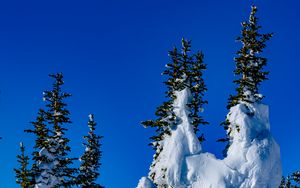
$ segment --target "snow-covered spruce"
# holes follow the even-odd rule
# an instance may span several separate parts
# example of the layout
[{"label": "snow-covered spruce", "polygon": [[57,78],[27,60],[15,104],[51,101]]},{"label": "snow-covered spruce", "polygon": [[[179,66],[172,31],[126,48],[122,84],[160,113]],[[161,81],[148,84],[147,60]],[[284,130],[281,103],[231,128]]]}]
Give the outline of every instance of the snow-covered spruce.
[{"label": "snow-covered spruce", "polygon": [[264,68],[267,64],[267,58],[263,57],[261,54],[266,46],[266,42],[271,38],[273,34],[271,33],[264,34],[260,33],[260,29],[263,27],[258,24],[258,19],[256,15],[258,10],[256,6],[252,6],[250,15],[248,21],[242,22],[242,27],[241,36],[237,37],[237,41],[241,42],[242,46],[240,50],[236,52],[237,56],[234,58],[236,66],[234,73],[237,79],[233,82],[237,84],[236,93],[235,95],[231,95],[229,99],[228,108],[236,105],[241,101],[252,103],[261,101],[265,97],[258,92],[260,84],[267,79],[269,72],[264,70]]},{"label": "snow-covered spruce", "polygon": [[[248,21],[242,22],[242,28],[241,35],[236,39],[243,45],[237,52],[237,57],[234,58],[236,69],[235,67],[234,73],[236,78],[233,82],[237,85],[236,90],[236,94],[230,96],[228,101],[227,110],[241,102],[252,103],[257,103],[261,102],[264,97],[259,91],[259,87],[263,81],[267,79],[269,72],[264,70],[264,68],[267,64],[267,58],[263,57],[261,54],[266,46],[266,42],[272,37],[272,33],[262,34],[260,31],[261,27],[258,23],[258,19],[256,15],[257,11],[258,10],[256,6],[252,6],[250,15]],[[228,119],[227,119],[220,124],[224,126],[224,128],[227,132],[226,138],[219,139],[218,141],[223,142],[227,142],[227,145],[223,152],[224,156],[226,156],[227,150],[230,145],[230,125]]]},{"label": "snow-covered spruce", "polygon": [[35,127],[31,130],[26,130],[26,132],[33,133],[36,137],[33,155],[33,165],[31,171],[34,186],[29,187],[41,188],[58,187],[71,187],[74,183],[74,174],[77,169],[70,166],[75,159],[68,156],[71,149],[68,145],[69,139],[65,137],[65,132],[68,130],[66,125],[71,123],[69,116],[70,113],[66,107],[67,105],[63,100],[71,95],[62,91],[63,79],[63,75],[59,73],[55,74],[49,76],[54,78],[53,89],[49,91],[44,91],[44,100],[46,104],[45,110],[39,110],[38,116],[35,122],[31,122]]},{"label": "snow-covered spruce", "polygon": [[[255,55],[261,52],[265,46],[264,42],[270,38],[271,34],[260,35],[256,31],[261,27],[256,25],[257,18],[254,16],[257,10],[253,5],[250,17],[250,24],[243,23],[244,28],[243,35],[244,39],[240,38],[244,45],[239,53],[240,57],[236,58],[237,68],[235,72],[242,79],[234,81],[239,84],[237,89],[238,95],[230,97],[229,107],[230,111],[227,116],[226,124],[229,143],[229,147],[226,151],[226,158],[222,160],[217,158],[211,153],[206,153],[201,150],[201,143],[195,140],[195,132],[191,131],[192,127],[189,114],[189,107],[188,103],[192,100],[189,88],[182,88],[173,93],[175,94],[172,111],[175,115],[178,124],[171,127],[169,136],[165,137],[160,144],[162,146],[160,154],[156,159],[156,165],[151,167],[150,171],[158,172],[154,178],[151,176],[142,178],[139,183],[138,188],[152,188],[154,183],[157,188],[275,188],[279,187],[281,178],[281,171],[280,152],[279,147],[271,135],[270,130],[268,106],[261,103],[263,97],[258,91],[258,87],[262,81],[266,79],[267,72],[262,70],[266,63],[266,59]],[[163,185],[159,182],[163,181]]]},{"label": "snow-covered spruce", "polygon": [[[270,133],[269,114],[268,106],[261,104],[239,104],[231,108],[228,117],[230,123],[236,127],[231,133],[233,139],[226,158],[222,160],[216,158],[213,154],[203,152],[191,125],[187,119],[185,107],[190,96],[188,90],[185,89],[180,92],[176,93],[177,98],[175,104],[176,113],[182,122],[171,132],[171,136],[164,141],[164,147],[157,164],[155,168],[160,169],[167,169],[165,179],[169,188],[227,188],[231,187],[238,188],[274,188],[279,187],[281,176],[281,168],[279,147],[273,138]],[[154,187],[148,177],[143,177],[140,182],[138,188],[145,188]],[[154,181],[159,181],[159,178]]]},{"label": "snow-covered spruce", "polygon": [[98,136],[95,132],[96,128],[96,123],[94,119],[94,115],[90,113],[88,123],[89,131],[88,135],[84,137],[85,141],[84,146],[85,146],[85,150],[84,154],[80,157],[80,160],[81,164],[79,168],[79,175],[78,175],[76,184],[81,187],[84,188],[104,188],[100,184],[96,183],[96,181],[99,175],[100,175],[98,171],[100,167],[101,163],[100,164],[100,159],[102,155],[102,151],[100,149],[101,145],[99,140],[103,138],[102,136]]},{"label": "snow-covered spruce", "polygon": [[175,98],[173,106],[175,111],[173,111],[176,116],[178,122],[181,122],[171,129],[171,136],[167,137],[163,140],[163,145],[164,147],[158,158],[155,167],[151,168],[150,173],[155,172],[156,174],[154,182],[159,187],[161,187],[162,183],[166,184],[166,187],[174,187],[178,188],[185,187],[186,184],[182,178],[184,177],[186,172],[182,168],[186,165],[185,161],[185,157],[195,155],[201,153],[201,146],[199,141],[196,135],[193,130],[193,127],[190,121],[189,115],[189,111],[187,105],[192,99],[190,91],[187,87],[184,90],[175,92],[176,100]]},{"label": "snow-covered spruce", "polygon": [[[155,150],[154,158],[150,168],[149,177],[157,186],[163,188],[168,186],[167,181],[169,171],[170,172],[168,168],[175,168],[171,165],[164,165],[170,156],[164,156],[169,152],[165,146],[169,145],[172,141],[180,143],[180,141],[172,140],[173,137],[170,137],[174,132],[178,125],[182,124],[182,122],[188,122],[190,126],[188,131],[192,132],[193,138],[194,140],[185,141],[190,143],[204,141],[204,137],[201,133],[200,137],[195,136],[199,129],[199,125],[208,124],[201,116],[202,106],[208,102],[202,99],[205,91],[207,90],[202,76],[203,72],[206,68],[206,66],[203,62],[203,55],[200,51],[194,54],[190,54],[191,42],[188,40],[182,39],[182,47],[180,53],[175,46],[172,51],[168,52],[172,62],[166,65],[166,69],[163,73],[163,75],[167,75],[167,79],[164,83],[167,85],[166,98],[169,100],[158,107],[155,113],[158,119],[141,122],[146,127],[152,127],[156,128],[156,136],[151,137],[153,149]],[[201,148],[197,147],[191,149],[193,153],[194,151],[198,152]],[[176,95],[187,95],[190,97],[184,98]],[[179,159],[182,157],[175,154],[174,158]],[[174,164],[178,162],[180,166],[181,161],[174,161]],[[175,172],[180,174],[180,171]],[[180,105],[179,103],[185,103]],[[180,131],[178,134],[182,134]]]}]

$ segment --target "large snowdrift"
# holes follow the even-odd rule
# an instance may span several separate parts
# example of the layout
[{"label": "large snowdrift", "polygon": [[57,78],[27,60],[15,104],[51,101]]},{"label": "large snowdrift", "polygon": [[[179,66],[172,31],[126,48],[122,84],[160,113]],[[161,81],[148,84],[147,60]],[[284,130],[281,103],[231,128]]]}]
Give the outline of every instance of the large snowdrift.
[{"label": "large snowdrift", "polygon": [[190,93],[188,88],[176,93],[177,98],[174,103],[174,112],[180,120],[178,126],[172,129],[171,136],[166,138],[163,142],[163,150],[159,156],[157,164],[150,169],[150,173],[155,171],[156,175],[153,182],[148,177],[143,177],[139,183],[138,188],[154,188],[153,183],[160,184],[165,183],[171,188],[275,188],[279,187],[281,176],[280,150],[278,145],[270,134],[269,113],[268,106],[261,104],[239,104],[231,108],[227,117],[230,123],[230,131],[231,144],[228,150],[227,157],[221,160],[216,158],[213,154],[203,152],[200,144],[194,132],[188,116],[188,110],[186,106],[190,99]]}]

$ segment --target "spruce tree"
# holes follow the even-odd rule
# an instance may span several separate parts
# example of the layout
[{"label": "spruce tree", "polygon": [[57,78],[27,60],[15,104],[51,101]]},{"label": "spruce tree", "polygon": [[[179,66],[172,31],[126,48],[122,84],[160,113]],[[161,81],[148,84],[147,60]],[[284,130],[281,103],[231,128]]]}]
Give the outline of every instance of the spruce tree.
[{"label": "spruce tree", "polygon": [[20,168],[14,170],[16,174],[16,182],[23,188],[28,188],[32,187],[32,176],[30,171],[28,168],[29,161],[29,157],[26,155],[25,154],[25,147],[21,141],[20,146],[21,154],[19,155],[17,155],[18,160],[17,160],[20,165]]},{"label": "spruce tree", "polygon": [[261,101],[265,97],[259,93],[259,87],[262,81],[266,80],[269,72],[264,70],[264,68],[267,64],[267,58],[260,56],[266,46],[266,42],[272,37],[273,33],[262,34],[258,31],[262,28],[258,23],[258,19],[256,16],[257,10],[257,6],[252,6],[250,16],[248,22],[242,22],[242,30],[241,35],[236,40],[242,43],[242,48],[237,52],[237,56],[235,59],[236,68],[233,73],[239,78],[233,81],[237,84],[236,93],[238,94],[230,96],[227,108],[229,109],[237,104],[244,103],[256,103]]},{"label": "spruce tree", "polygon": [[34,163],[32,168],[32,172],[34,176],[35,184],[35,188],[44,187],[70,187],[75,183],[74,179],[75,179],[76,168],[71,168],[70,166],[75,158],[68,157],[68,153],[72,150],[69,145],[68,147],[69,139],[65,137],[65,133],[67,130],[66,125],[70,124],[69,112],[66,107],[68,105],[63,101],[67,98],[71,96],[69,93],[63,92],[61,88],[64,83],[62,73],[49,75],[54,79],[53,88],[52,90],[44,92],[44,101],[46,102],[46,106],[45,110],[40,110],[36,122],[31,122],[34,126],[34,130],[28,130],[26,131],[36,135],[35,150],[33,153],[33,157]]},{"label": "spruce tree", "polygon": [[[259,91],[259,87],[262,81],[267,80],[267,76],[269,72],[264,70],[264,68],[267,64],[267,58],[260,56],[266,46],[266,42],[272,37],[273,33],[262,34],[258,31],[262,28],[258,23],[258,19],[256,15],[257,11],[257,7],[252,5],[249,20],[241,23],[242,27],[241,36],[237,37],[237,41],[242,42],[242,47],[237,53],[237,57],[234,59],[236,66],[234,73],[237,78],[234,82],[237,86],[235,95],[230,95],[227,107],[229,109],[234,106],[238,104],[246,104],[259,103],[264,97]],[[223,153],[225,156],[230,145],[230,123],[227,119],[221,124],[227,132],[227,138],[217,140],[223,142],[228,142],[228,143]]]},{"label": "spruce tree", "polygon": [[84,138],[86,141],[84,144],[85,148],[85,152],[84,153],[80,158],[81,164],[79,170],[79,175],[77,179],[78,183],[77,183],[80,187],[85,188],[104,188],[104,187],[97,183],[96,182],[96,181],[99,176],[100,175],[98,171],[100,167],[101,163],[100,164],[100,159],[102,155],[102,151],[100,149],[101,146],[100,141],[103,137],[102,136],[98,136],[95,132],[96,128],[96,123],[94,120],[94,115],[90,113],[88,123],[89,131],[88,135],[84,136]]},{"label": "spruce tree", "polygon": [[49,150],[50,148],[48,144],[49,138],[49,133],[50,131],[46,124],[45,115],[45,111],[42,109],[40,109],[37,116],[36,121],[31,122],[32,126],[33,125],[34,129],[25,130],[25,132],[34,134],[36,138],[35,139],[34,151],[32,153],[32,158],[34,162],[31,169],[31,173],[33,177],[33,181],[38,184],[39,184],[43,183],[39,180],[36,181],[38,182],[35,182],[37,178],[41,177],[42,172],[43,173],[45,177],[46,180],[47,178],[48,173],[45,173],[47,169],[44,169],[44,165],[48,164],[49,158],[48,160],[48,155],[45,154],[48,152],[39,152],[42,151]]},{"label": "spruce tree", "polygon": [[[158,107],[155,113],[158,119],[141,122],[143,126],[156,128],[156,134],[149,139],[153,140],[150,144],[155,151],[154,159],[151,168],[155,167],[158,158],[163,149],[163,141],[166,137],[170,136],[172,127],[173,127],[179,124],[178,119],[172,110],[174,110],[173,103],[176,98],[175,92],[188,88],[192,95],[192,99],[186,108],[189,108],[190,123],[194,126],[194,131],[196,134],[199,130],[199,124],[208,124],[199,113],[203,111],[203,105],[208,102],[202,98],[207,89],[203,79],[203,71],[206,70],[206,64],[203,63],[203,52],[198,52],[195,54],[190,54],[191,48],[191,41],[182,38],[182,47],[180,53],[176,47],[168,53],[172,61],[166,65],[166,69],[162,74],[167,76],[167,80],[164,82],[167,87],[167,91],[165,93],[168,100]],[[148,175],[153,181],[156,175],[155,172]],[[204,138],[202,133],[199,137],[199,141],[203,142]],[[159,187],[167,187],[167,185],[156,185]],[[161,170],[166,171],[166,168]]]}]

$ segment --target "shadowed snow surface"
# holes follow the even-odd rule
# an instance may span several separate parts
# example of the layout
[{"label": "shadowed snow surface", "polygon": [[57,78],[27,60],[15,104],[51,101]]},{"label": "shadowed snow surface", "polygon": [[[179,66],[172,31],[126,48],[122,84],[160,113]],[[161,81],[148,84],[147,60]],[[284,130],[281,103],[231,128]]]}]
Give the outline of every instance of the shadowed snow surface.
[{"label": "shadowed snow surface", "polygon": [[268,106],[263,104],[239,104],[231,108],[227,116],[230,123],[230,131],[231,144],[228,150],[227,157],[221,160],[216,158],[213,154],[203,152],[200,144],[194,132],[188,116],[189,111],[186,106],[191,97],[188,88],[176,93],[177,98],[174,102],[174,112],[179,119],[179,124],[171,132],[171,136],[166,138],[162,143],[163,149],[158,158],[156,165],[150,169],[150,173],[155,171],[156,175],[153,182],[147,177],[142,177],[137,188],[155,188],[154,184],[166,183],[171,188],[275,188],[279,187],[282,172],[281,171],[280,150],[278,145],[270,134],[269,113]]}]

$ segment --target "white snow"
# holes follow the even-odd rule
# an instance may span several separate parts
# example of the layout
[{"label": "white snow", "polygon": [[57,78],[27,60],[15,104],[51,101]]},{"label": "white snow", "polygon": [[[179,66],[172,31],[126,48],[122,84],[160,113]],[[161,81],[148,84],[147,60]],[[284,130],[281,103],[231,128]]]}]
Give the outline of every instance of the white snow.
[{"label": "white snow", "polygon": [[137,188],[155,188],[155,187],[151,181],[151,180],[146,177],[142,177],[139,181]]},{"label": "white snow", "polygon": [[[186,105],[190,99],[190,93],[188,88],[176,93],[177,98],[174,103],[175,110],[174,111],[178,118],[179,123],[177,127],[173,127],[172,134],[161,143],[163,149],[158,159],[157,165],[151,168],[149,174],[154,171],[156,174],[153,184],[167,184],[171,188],[275,188],[279,187],[281,176],[281,171],[280,150],[278,145],[271,135],[270,131],[269,116],[269,110],[267,105],[254,103],[255,104],[239,104],[231,108],[227,117],[230,122],[230,131],[231,145],[225,159],[217,159],[213,154],[203,152],[200,144],[193,130],[188,117],[188,109]],[[151,182],[149,178],[143,177],[139,183],[138,188],[152,188]],[[166,176],[162,177],[165,171]]]},{"label": "white snow", "polygon": [[89,114],[88,117],[89,117],[89,121],[94,121],[94,115],[93,114]]},{"label": "white snow", "polygon": [[38,188],[45,188],[54,187],[58,185],[63,179],[62,177],[57,177],[53,175],[53,169],[58,163],[58,161],[54,160],[56,158],[51,154],[49,153],[47,149],[43,148],[39,153],[40,156],[45,156],[48,160],[52,161],[48,163],[44,162],[39,162],[41,163],[37,164],[38,168],[42,170],[41,174],[40,175],[36,177],[35,181],[38,183],[33,187]]},{"label": "white snow", "polygon": [[[201,146],[196,136],[193,131],[193,128],[189,121],[188,114],[189,113],[187,108],[185,108],[186,104],[189,103],[191,92],[187,89],[185,89],[176,93],[177,98],[174,102],[174,112],[179,119],[177,120],[181,123],[171,131],[171,137],[167,137],[160,145],[164,147],[163,151],[159,155],[156,165],[150,169],[150,174],[154,172],[156,176],[154,183],[160,184],[167,183],[174,187],[184,187],[184,183],[182,181],[182,168],[185,157],[191,155],[199,154],[201,150]],[[167,168],[167,171],[163,170]]]}]

